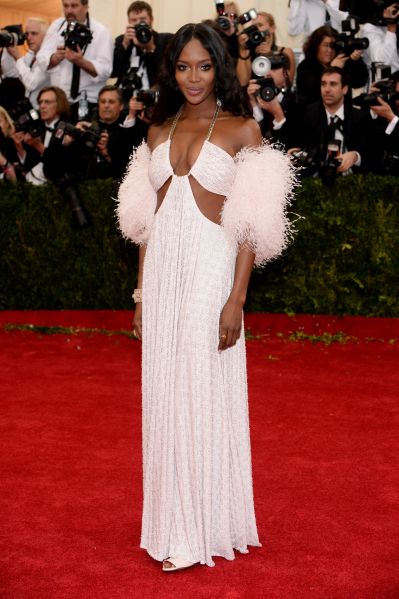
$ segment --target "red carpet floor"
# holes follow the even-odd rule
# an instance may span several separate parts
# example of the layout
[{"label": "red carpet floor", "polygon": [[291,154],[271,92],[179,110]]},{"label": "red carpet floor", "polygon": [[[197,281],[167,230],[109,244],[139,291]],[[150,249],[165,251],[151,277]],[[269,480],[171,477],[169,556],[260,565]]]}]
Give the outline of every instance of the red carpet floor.
[{"label": "red carpet floor", "polygon": [[[167,576],[138,546],[141,509],[141,474],[139,369],[140,343],[120,335],[112,336],[90,333],[45,335],[34,332],[0,330],[0,369],[1,383],[0,599],[126,599],[131,598],[194,599],[399,599],[399,428],[399,320],[304,317],[294,319],[277,315],[249,315],[246,322],[255,336],[247,342],[255,495],[258,526],[263,546],[230,562],[216,557],[216,568],[199,567]],[[128,329],[132,314],[104,312],[4,313],[0,313],[0,328],[7,322]],[[289,340],[290,331],[313,340]],[[340,344],[341,331],[352,337]]]}]

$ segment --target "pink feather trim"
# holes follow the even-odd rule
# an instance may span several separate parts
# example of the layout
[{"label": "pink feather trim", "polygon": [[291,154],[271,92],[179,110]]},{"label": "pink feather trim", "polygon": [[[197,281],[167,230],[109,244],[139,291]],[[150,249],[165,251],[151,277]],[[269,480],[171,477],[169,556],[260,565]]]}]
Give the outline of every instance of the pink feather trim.
[{"label": "pink feather trim", "polygon": [[235,160],[237,167],[235,178],[231,191],[227,196],[221,213],[221,223],[229,239],[238,246],[244,244],[255,253],[255,265],[260,266],[280,255],[287,245],[292,233],[292,226],[287,217],[286,212],[293,196],[293,190],[296,183],[295,170],[288,155],[264,142],[260,147],[245,147],[236,155]]},{"label": "pink feather trim", "polygon": [[123,181],[119,189],[118,198],[118,203],[116,211],[120,229],[124,237],[128,238],[138,244],[143,244],[147,242],[151,229],[154,217],[154,213],[156,208],[156,194],[150,182],[148,174],[151,153],[146,143],[144,141],[133,153],[131,158]]}]

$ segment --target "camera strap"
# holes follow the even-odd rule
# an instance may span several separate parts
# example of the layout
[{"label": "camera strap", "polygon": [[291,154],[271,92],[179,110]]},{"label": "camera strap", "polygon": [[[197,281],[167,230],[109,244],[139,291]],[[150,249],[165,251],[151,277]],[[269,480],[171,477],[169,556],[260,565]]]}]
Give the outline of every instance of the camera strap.
[{"label": "camera strap", "polygon": [[[81,68],[75,64],[73,64],[72,76],[70,92],[71,97],[74,101],[78,97],[79,93],[80,80],[80,76]],[[89,14],[87,14],[86,25],[90,30],[90,23]],[[86,46],[82,50],[83,55],[88,47]]]}]

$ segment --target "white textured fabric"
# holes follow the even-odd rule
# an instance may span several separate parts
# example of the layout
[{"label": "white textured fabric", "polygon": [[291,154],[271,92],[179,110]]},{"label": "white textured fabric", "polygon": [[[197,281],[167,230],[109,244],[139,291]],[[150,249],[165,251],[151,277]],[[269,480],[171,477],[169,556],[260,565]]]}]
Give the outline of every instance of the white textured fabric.
[{"label": "white textured fabric", "polygon": [[124,236],[139,244],[145,243],[147,240],[151,231],[156,205],[156,194],[149,179],[149,171],[151,154],[147,145],[144,141],[133,153],[128,166],[126,174],[120,186],[118,194],[117,216],[120,229]]},{"label": "white textured fabric", "polygon": [[234,548],[246,553],[248,545],[259,545],[254,513],[250,453],[244,337],[243,333],[235,346],[221,353],[217,351],[220,314],[232,287],[236,254],[234,245],[229,243],[222,228],[209,220],[199,211],[192,193],[188,176],[173,176],[167,194],[155,218],[145,257],[143,287],[143,361],[142,365],[143,411],[144,500],[141,545],[155,559],[162,560],[172,555],[179,555],[190,561],[214,565],[212,556],[234,559]]},{"label": "white textured fabric", "polygon": [[[194,177],[202,187],[213,193],[221,195],[227,195],[233,184],[235,173],[235,168],[234,159],[224,150],[220,147],[206,140],[203,145],[197,159],[191,168],[188,174]],[[153,152],[149,174],[150,179],[155,190],[159,190],[169,177],[173,176],[173,171],[170,161],[170,151],[171,139],[169,139],[157,146]]]},{"label": "white textured fabric", "polygon": [[[238,243],[246,242],[255,248],[260,262],[277,254],[285,245],[287,223],[284,211],[292,188],[293,178],[288,159],[275,149],[265,147],[241,152],[234,158],[207,140],[188,175],[175,176],[170,161],[170,139],[156,147],[151,156],[145,143],[134,154],[119,194],[118,216],[123,233],[138,243],[147,242],[143,274],[143,328],[142,357],[144,497],[141,544],[154,559],[161,560],[174,555],[212,566],[214,555],[234,559],[234,548],[245,553],[249,545],[260,546],[256,526],[253,501],[247,394],[244,331],[234,347],[218,353],[220,313],[232,289]],[[208,191],[227,196],[222,213],[223,227],[205,218],[197,206],[190,184],[191,175]],[[155,217],[155,193],[169,180],[169,188]],[[271,239],[255,239],[257,234]]]},{"label": "white textured fabric", "polygon": [[260,266],[280,255],[288,243],[291,233],[291,226],[286,214],[292,195],[295,184],[295,171],[289,156],[265,143],[261,146],[252,148],[246,147],[235,156],[236,170],[234,183],[228,194],[222,210],[222,225],[229,239],[239,245],[244,243],[255,252],[255,265]]}]

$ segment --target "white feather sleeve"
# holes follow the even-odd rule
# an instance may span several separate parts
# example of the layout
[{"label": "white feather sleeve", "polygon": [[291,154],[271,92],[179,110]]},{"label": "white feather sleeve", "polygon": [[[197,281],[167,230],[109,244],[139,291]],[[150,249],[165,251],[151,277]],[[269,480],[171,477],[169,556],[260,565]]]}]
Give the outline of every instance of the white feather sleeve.
[{"label": "white feather sleeve", "polygon": [[120,229],[123,235],[138,244],[146,244],[152,227],[156,205],[156,193],[153,188],[149,179],[149,169],[151,153],[147,145],[144,141],[133,153],[124,178],[120,186],[118,194],[117,215]]},{"label": "white feather sleeve", "polygon": [[294,188],[296,183],[295,170],[288,155],[264,142],[260,147],[245,147],[235,156],[236,166],[235,178],[230,192],[227,196],[221,213],[221,223],[229,239],[238,246],[244,244],[255,253],[255,265],[260,266],[280,255],[287,245],[292,232],[292,226],[288,220],[286,212],[292,198]]}]

